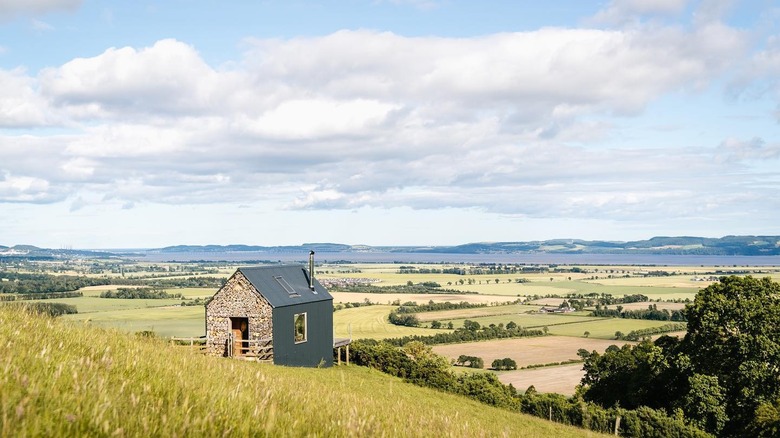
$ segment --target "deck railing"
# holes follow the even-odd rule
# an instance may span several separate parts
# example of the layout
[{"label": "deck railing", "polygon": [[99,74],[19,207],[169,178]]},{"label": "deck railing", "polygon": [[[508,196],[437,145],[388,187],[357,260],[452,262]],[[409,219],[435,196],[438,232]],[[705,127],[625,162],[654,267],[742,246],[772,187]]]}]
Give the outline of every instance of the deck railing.
[{"label": "deck railing", "polygon": [[254,358],[257,360],[273,360],[273,342],[271,338],[245,340],[241,339],[236,339],[231,333],[228,342],[228,357],[237,357]]}]

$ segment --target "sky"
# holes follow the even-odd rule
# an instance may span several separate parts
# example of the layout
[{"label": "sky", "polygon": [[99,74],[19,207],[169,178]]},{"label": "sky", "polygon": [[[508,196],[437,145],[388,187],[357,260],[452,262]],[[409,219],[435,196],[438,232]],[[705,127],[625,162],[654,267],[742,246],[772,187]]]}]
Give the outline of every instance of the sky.
[{"label": "sky", "polygon": [[148,248],[182,244],[298,245],[313,242],[377,245],[454,245],[472,242],[541,240],[557,238],[630,241],[659,236],[779,235],[780,223],[780,6],[774,0],[647,0],[473,1],[469,0],[183,1],[0,0],[0,245],[28,244],[53,248]]}]

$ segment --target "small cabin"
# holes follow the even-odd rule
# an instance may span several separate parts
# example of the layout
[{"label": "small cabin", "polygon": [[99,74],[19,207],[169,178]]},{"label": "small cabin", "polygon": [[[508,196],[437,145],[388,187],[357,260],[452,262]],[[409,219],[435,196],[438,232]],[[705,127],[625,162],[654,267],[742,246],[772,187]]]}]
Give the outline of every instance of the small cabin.
[{"label": "small cabin", "polygon": [[270,361],[278,365],[305,366],[331,366],[333,362],[334,341],[333,336],[333,298],[323,286],[313,278],[313,261],[308,270],[303,265],[275,265],[241,268],[234,273],[206,306],[206,351],[208,355],[242,357]]}]

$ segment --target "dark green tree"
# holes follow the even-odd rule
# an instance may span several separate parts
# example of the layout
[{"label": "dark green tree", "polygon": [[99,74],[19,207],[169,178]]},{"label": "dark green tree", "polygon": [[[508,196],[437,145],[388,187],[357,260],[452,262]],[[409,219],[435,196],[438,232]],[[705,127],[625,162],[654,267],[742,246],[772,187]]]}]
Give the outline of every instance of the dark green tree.
[{"label": "dark green tree", "polygon": [[757,279],[750,276],[744,277],[729,276],[723,278],[699,292],[693,303],[686,306],[685,315],[688,321],[688,330],[684,340],[685,348],[697,373],[716,377],[725,394],[726,410],[729,420],[724,430],[726,435],[742,435],[754,419],[756,410],[763,403],[771,403],[780,396],[780,285],[769,278]]}]

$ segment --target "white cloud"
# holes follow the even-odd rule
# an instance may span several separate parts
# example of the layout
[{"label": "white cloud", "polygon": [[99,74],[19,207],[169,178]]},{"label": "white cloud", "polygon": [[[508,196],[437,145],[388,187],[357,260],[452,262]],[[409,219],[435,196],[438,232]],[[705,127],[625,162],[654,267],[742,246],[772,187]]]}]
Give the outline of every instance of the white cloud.
[{"label": "white cloud", "polygon": [[0,127],[11,128],[38,126],[53,122],[46,100],[40,96],[35,87],[35,80],[29,77],[24,70],[18,68],[13,70],[0,70]]},{"label": "white cloud", "polygon": [[235,77],[228,72],[218,73],[205,63],[192,47],[174,40],[160,40],[151,47],[138,50],[129,47],[108,49],[101,55],[90,58],[77,58],[58,68],[45,69],[40,75],[41,93],[67,109],[77,118],[100,118],[141,114],[178,115],[220,110],[225,93],[229,97],[243,84],[230,84]]},{"label": "white cloud", "polygon": [[82,0],[0,0],[0,20],[5,19],[9,19],[21,15],[42,15],[51,12],[64,10],[69,11],[73,11],[81,6]]},{"label": "white cloud", "polygon": [[732,163],[748,160],[768,160],[780,158],[780,143],[769,144],[762,138],[756,137],[746,141],[730,138],[721,143],[720,147],[721,153],[720,159]]},{"label": "white cloud", "polygon": [[33,29],[38,32],[45,32],[54,30],[54,27],[47,23],[41,20],[35,19],[31,21]]},{"label": "white cloud", "polygon": [[0,182],[0,202],[11,202],[40,203],[51,202],[55,200],[49,192],[50,189],[48,181],[43,179],[34,177],[13,175],[7,172],[3,172]]},{"label": "white cloud", "polygon": [[382,124],[387,118],[390,112],[398,108],[392,104],[361,99],[342,101],[317,99],[313,100],[291,100],[283,102],[277,107],[267,112],[254,122],[250,129],[260,136],[273,138],[288,139],[313,139],[338,135],[351,137],[366,135],[368,131]]},{"label": "white cloud", "polygon": [[621,24],[636,20],[639,16],[656,15],[673,15],[680,14],[690,2],[690,0],[611,0],[607,6],[596,14],[592,20],[598,23]]},{"label": "white cloud", "polygon": [[[187,204],[271,202],[288,209],[439,208],[475,209],[525,217],[641,218],[704,214],[723,205],[723,198],[746,204],[743,174],[730,174],[718,154],[761,155],[755,149],[666,146],[648,149],[630,144],[594,148],[592,142],[608,138],[615,125],[603,119],[634,116],[669,92],[703,90],[746,57],[747,35],[715,21],[690,29],[642,26],[619,30],[547,28],[532,32],[506,33],[473,38],[408,37],[373,31],[342,31],[320,37],[252,41],[243,59],[229,68],[210,67],[192,46],[175,40],[163,40],[145,48],[110,48],[100,54],[43,70],[36,79],[21,71],[0,71],[0,119],[14,126],[43,126],[67,130],[67,134],[17,138],[0,134],[0,171],[6,172],[0,198],[15,202],[51,202],[68,198],[75,211],[106,201],[128,210],[146,203]],[[679,4],[670,3],[655,12],[673,11]],[[752,197],[766,193],[759,188],[752,188]],[[634,1],[634,10],[648,4]]]},{"label": "white cloud", "polygon": [[439,0],[375,0],[375,3],[389,3],[397,5],[409,5],[418,9],[424,10],[428,10],[435,9],[441,6],[443,2]]}]

